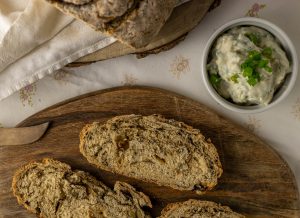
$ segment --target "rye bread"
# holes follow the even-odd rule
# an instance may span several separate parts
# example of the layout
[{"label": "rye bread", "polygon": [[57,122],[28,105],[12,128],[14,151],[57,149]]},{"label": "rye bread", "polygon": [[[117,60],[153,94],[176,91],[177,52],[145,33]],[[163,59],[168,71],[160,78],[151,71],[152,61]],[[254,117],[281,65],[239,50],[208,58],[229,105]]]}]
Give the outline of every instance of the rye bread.
[{"label": "rye bread", "polygon": [[214,187],[222,173],[221,163],[216,149],[210,140],[206,140],[199,130],[178,121],[166,119],[159,115],[144,116],[138,115],[123,115],[111,119],[104,123],[95,122],[84,127],[80,134],[80,151],[87,159],[91,163],[104,170],[120,174],[143,181],[150,182],[180,190],[194,190],[200,194]]},{"label": "rye bread", "polygon": [[194,200],[192,199],[187,201],[183,202],[172,203],[168,205],[162,210],[161,215],[161,216],[157,218],[192,218],[190,217],[197,218],[244,218],[246,217],[242,215],[232,211],[229,207],[225,206],[221,206],[221,205],[214,202],[206,201]]},{"label": "rye bread", "polygon": [[71,15],[87,23],[94,29],[105,33],[116,38],[120,41],[135,48],[143,47],[150,43],[155,36],[156,36],[171,14],[171,13],[178,2],[178,0],[45,0],[52,4],[63,12]]},{"label": "rye bread", "polygon": [[63,218],[76,217],[80,218],[121,217],[128,217],[145,218],[151,217],[145,213],[142,208],[145,206],[152,207],[150,200],[147,196],[140,192],[137,192],[133,187],[126,183],[120,182],[116,182],[113,190],[112,190],[86,172],[76,170],[72,171],[70,166],[64,163],[51,159],[45,159],[41,162],[32,162],[20,168],[14,175],[12,184],[13,194],[17,197],[18,203],[24,206],[25,208],[41,217],[50,218],[58,217]]}]

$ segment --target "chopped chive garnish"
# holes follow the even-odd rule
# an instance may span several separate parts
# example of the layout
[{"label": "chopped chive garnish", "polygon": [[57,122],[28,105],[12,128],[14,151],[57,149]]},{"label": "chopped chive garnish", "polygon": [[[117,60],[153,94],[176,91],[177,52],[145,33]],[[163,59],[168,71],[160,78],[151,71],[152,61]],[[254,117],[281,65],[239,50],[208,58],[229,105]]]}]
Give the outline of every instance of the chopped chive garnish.
[{"label": "chopped chive garnish", "polygon": [[253,68],[249,67],[246,67],[243,71],[243,76],[246,77],[251,77],[253,73]]},{"label": "chopped chive garnish", "polygon": [[272,49],[267,47],[268,48],[264,48],[262,52],[261,52],[254,50],[249,51],[247,58],[241,65],[242,75],[246,78],[249,85],[252,86],[256,85],[261,79],[261,77],[258,71],[258,69],[263,69],[270,73],[272,73],[272,68],[268,65],[270,61],[267,59],[262,58],[265,57],[267,58],[272,56]]},{"label": "chopped chive garnish", "polygon": [[268,58],[271,59],[272,57],[272,51],[273,53],[272,48],[268,47],[264,48],[262,51],[262,55],[263,55]]},{"label": "chopped chive garnish", "polygon": [[246,33],[245,36],[252,42],[256,45],[258,45],[260,42],[260,37],[257,35],[253,33]]},{"label": "chopped chive garnish", "polygon": [[249,58],[253,60],[260,60],[261,58],[261,53],[259,51],[253,50],[249,52],[248,57]]},{"label": "chopped chive garnish", "polygon": [[234,82],[234,83],[238,83],[238,81],[239,75],[237,74],[235,74],[231,76],[230,80]]},{"label": "chopped chive garnish", "polygon": [[253,71],[252,77],[254,78],[259,82],[261,79],[261,77],[258,71],[254,70],[256,71]]},{"label": "chopped chive garnish", "polygon": [[250,61],[249,60],[245,60],[241,65],[241,68],[242,70],[248,67],[250,67]]},{"label": "chopped chive garnish", "polygon": [[253,71],[253,74],[249,77],[248,77],[247,81],[250,86],[254,86],[261,80],[260,75],[257,71]]},{"label": "chopped chive garnish", "polygon": [[248,84],[251,86],[255,86],[258,82],[256,78],[251,77],[247,79]]},{"label": "chopped chive garnish", "polygon": [[265,66],[264,68],[267,72],[272,73],[272,68],[268,66]]},{"label": "chopped chive garnish", "polygon": [[259,61],[258,66],[260,68],[264,68],[268,65],[269,61],[265,59],[263,59]]},{"label": "chopped chive garnish", "polygon": [[217,74],[210,74],[210,81],[213,86],[218,86],[218,85],[221,81],[221,77]]}]

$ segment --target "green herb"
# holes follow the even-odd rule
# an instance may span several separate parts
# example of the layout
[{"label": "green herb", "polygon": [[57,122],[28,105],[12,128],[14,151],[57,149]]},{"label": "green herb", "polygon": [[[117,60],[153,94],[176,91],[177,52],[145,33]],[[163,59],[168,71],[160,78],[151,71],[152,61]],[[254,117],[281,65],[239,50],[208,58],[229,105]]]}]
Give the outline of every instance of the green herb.
[{"label": "green herb", "polygon": [[255,86],[261,79],[260,75],[257,71],[253,71],[252,75],[251,76],[247,78],[247,81],[250,86]]},{"label": "green herb", "polygon": [[261,79],[261,77],[258,71],[255,70],[252,75],[253,79],[254,78],[259,82]]},{"label": "green herb", "polygon": [[[266,48],[261,52],[254,50],[249,51],[247,58],[241,65],[242,75],[246,78],[249,85],[254,86],[261,80],[261,77],[258,71],[258,69],[263,69],[270,73],[272,72],[272,69],[269,65],[268,67],[269,61],[268,59],[264,59],[263,56],[266,57],[272,55],[272,49],[270,53],[270,48]],[[263,54],[263,51],[265,51],[265,54]]]},{"label": "green herb", "polygon": [[268,66],[265,66],[264,68],[267,72],[272,73],[272,68]]},{"label": "green herb", "polygon": [[239,75],[237,74],[235,74],[231,76],[230,80],[234,82],[234,83],[238,83],[238,81]]},{"label": "green herb", "polygon": [[260,43],[260,39],[259,36],[253,33],[246,33],[245,36],[256,45],[258,45]]},{"label": "green herb", "polygon": [[267,66],[269,62],[268,60],[264,59],[263,59],[258,62],[258,66],[259,68],[263,68],[267,67]]},{"label": "green herb", "polygon": [[261,60],[261,53],[259,51],[253,50],[251,51],[249,51],[248,56],[249,59],[256,60]]},{"label": "green herb", "polygon": [[251,77],[253,73],[253,68],[249,67],[247,67],[243,69],[243,76],[246,77]]},{"label": "green herb", "polygon": [[251,86],[255,86],[258,82],[256,78],[251,77],[247,79],[248,84]]},{"label": "green herb", "polygon": [[221,77],[217,74],[210,74],[210,81],[213,86],[218,86],[218,85],[221,81]]},{"label": "green herb", "polygon": [[264,48],[262,51],[262,55],[263,55],[268,58],[271,59],[272,57],[272,52],[273,52],[272,48],[268,47]]},{"label": "green herb", "polygon": [[241,69],[244,69],[248,67],[252,67],[250,65],[250,59],[249,61],[248,59],[244,61],[241,65]]}]

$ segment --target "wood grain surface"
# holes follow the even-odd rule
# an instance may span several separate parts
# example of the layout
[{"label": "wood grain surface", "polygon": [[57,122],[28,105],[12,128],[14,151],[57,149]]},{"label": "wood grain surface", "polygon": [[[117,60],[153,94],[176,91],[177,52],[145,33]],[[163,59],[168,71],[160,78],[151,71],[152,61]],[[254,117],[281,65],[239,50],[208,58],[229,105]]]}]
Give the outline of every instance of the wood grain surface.
[{"label": "wood grain surface", "polygon": [[[59,104],[36,114],[22,122],[19,126],[28,126],[50,121],[51,125],[41,140],[32,144],[20,146],[0,146],[0,217],[35,217],[18,204],[11,191],[12,176],[17,168],[31,160],[39,160],[45,157],[51,157],[70,164],[73,168],[87,171],[112,188],[116,180],[126,181],[151,197],[154,207],[150,211],[153,216],[159,215],[162,208],[168,203],[186,200],[191,198],[211,200],[226,205],[248,217],[299,217],[299,198],[293,174],[283,159],[268,145],[244,129],[218,115],[204,105],[179,95],[159,89],[143,87],[125,87],[105,90],[85,95]],[[148,115],[156,113],[184,122],[201,130],[206,137],[210,138],[216,146],[220,156],[224,171],[217,187],[206,194],[201,196],[189,191],[177,191],[173,189],[139,181],[96,169],[88,163],[80,153],[78,148],[79,140],[78,134],[83,126],[96,120],[104,122],[114,116],[131,113]]]},{"label": "wood grain surface", "polygon": [[[97,61],[104,60],[124,55],[131,54],[136,54],[139,58],[147,56],[149,54],[154,54],[170,49],[183,40],[184,36],[194,28],[195,28],[202,19],[214,1],[215,0],[192,0],[177,7],[173,12],[171,16],[160,32],[153,40],[149,45],[143,48],[137,49],[132,48],[119,42],[116,42],[106,47],[86,56],[79,59],[73,63],[67,66],[80,66],[89,63]],[[218,0],[214,2],[218,2]]]}]

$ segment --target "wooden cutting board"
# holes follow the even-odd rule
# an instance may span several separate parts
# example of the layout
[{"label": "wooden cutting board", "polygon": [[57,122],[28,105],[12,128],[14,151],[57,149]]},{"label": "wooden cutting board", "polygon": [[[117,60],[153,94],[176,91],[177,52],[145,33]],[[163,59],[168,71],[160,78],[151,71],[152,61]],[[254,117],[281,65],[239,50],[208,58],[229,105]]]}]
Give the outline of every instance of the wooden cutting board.
[{"label": "wooden cutting board", "polygon": [[[153,216],[159,215],[161,210],[167,203],[186,200],[191,198],[211,200],[229,206],[233,209],[250,217],[299,217],[299,198],[294,176],[285,162],[272,148],[249,132],[218,115],[204,105],[182,96],[164,90],[142,87],[125,87],[105,90],[78,97],[54,106],[36,114],[22,122],[19,126],[28,126],[50,121],[51,125],[44,136],[40,141],[29,145],[0,147],[0,211],[1,217],[35,217],[17,204],[16,200],[12,195],[10,186],[13,174],[16,169],[31,160],[38,160],[45,157],[55,158],[70,164],[73,168],[88,171],[109,186],[112,187],[116,180],[126,181],[150,196],[155,206],[150,211]],[[188,191],[178,191],[168,188],[142,182],[99,170],[89,164],[79,152],[78,146],[79,142],[78,134],[83,126],[96,120],[103,122],[114,116],[131,113],[148,115],[156,113],[184,122],[201,130],[205,136],[210,138],[218,150],[224,170],[223,174],[216,189],[202,196]]]},{"label": "wooden cutting board", "polygon": [[125,45],[119,42],[116,42],[106,47],[86,56],[79,59],[73,63],[67,66],[79,66],[93,62],[97,61],[104,60],[116,57],[129,54],[137,54],[137,57],[141,58],[150,54],[155,54],[170,49],[176,45],[185,38],[186,34],[196,27],[210,8],[212,6],[216,7],[220,2],[220,0],[192,0],[175,8],[172,14],[160,32],[153,40],[150,44],[145,47],[139,49],[135,49]]}]

